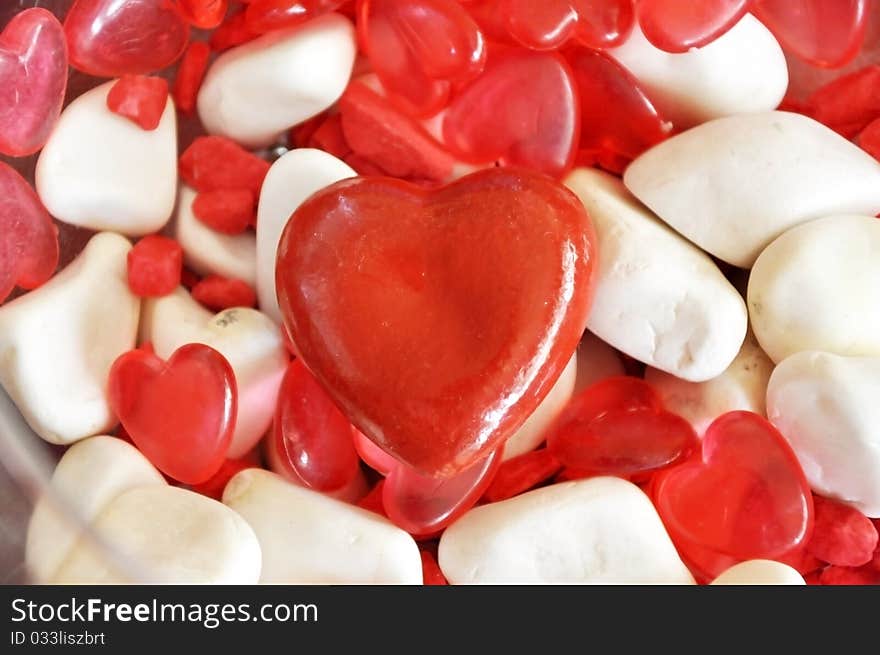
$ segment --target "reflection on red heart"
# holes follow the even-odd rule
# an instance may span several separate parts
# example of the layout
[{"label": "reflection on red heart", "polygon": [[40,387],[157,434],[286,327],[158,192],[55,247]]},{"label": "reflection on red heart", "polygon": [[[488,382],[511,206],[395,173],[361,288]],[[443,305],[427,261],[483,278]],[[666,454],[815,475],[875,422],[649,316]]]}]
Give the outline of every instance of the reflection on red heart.
[{"label": "reflection on red heart", "polygon": [[55,16],[45,9],[33,8],[18,13],[7,25],[0,36],[0,153],[17,157],[32,154],[44,145],[60,113],[66,88],[68,73],[67,52],[63,28]]},{"label": "reflection on red heart", "polygon": [[526,171],[489,169],[466,177],[446,187],[432,191],[390,178],[355,178],[332,185],[303,202],[286,226],[279,245],[276,275],[279,299],[287,329],[304,361],[353,424],[389,454],[425,474],[449,476],[485,458],[531,414],[559,376],[583,332],[592,297],[596,237],[582,205],[568,190],[545,176]]},{"label": "reflection on red heart", "polygon": [[175,351],[166,363],[151,352],[136,349],[122,355],[113,363],[109,378],[109,395],[111,407],[136,446],[160,471],[181,482],[196,485],[210,479],[223,465],[235,424],[237,405],[237,390],[233,371],[226,359],[216,350],[201,344],[188,344]]},{"label": "reflection on red heart", "polygon": [[[668,52],[681,53],[707,44],[723,34],[740,20],[749,8],[750,0],[689,0],[685,2],[678,0],[639,0],[637,7],[639,24],[646,38],[656,47]],[[790,0],[785,0],[789,12],[793,13]]]},{"label": "reflection on red heart", "polygon": [[697,573],[708,578],[713,578],[736,562],[752,559],[774,559],[795,550],[807,541],[812,530],[813,506],[809,487],[797,459],[787,442],[771,424],[756,414],[739,411],[722,415],[711,424],[703,439],[702,456],[656,475],[653,480],[652,492],[659,514],[681,554]]},{"label": "reflection on red heart", "polygon": [[622,43],[630,33],[634,23],[633,0],[546,0],[539,2],[532,0],[502,0],[498,9],[506,19],[508,31],[516,40],[528,47],[536,49],[555,49],[572,37],[590,48],[599,49],[611,48]]},{"label": "reflection on red heart", "polygon": [[6,299],[15,286],[32,289],[47,281],[52,275],[57,267],[59,255],[58,231],[50,216],[29,184],[14,169],[0,161],[0,302]]}]

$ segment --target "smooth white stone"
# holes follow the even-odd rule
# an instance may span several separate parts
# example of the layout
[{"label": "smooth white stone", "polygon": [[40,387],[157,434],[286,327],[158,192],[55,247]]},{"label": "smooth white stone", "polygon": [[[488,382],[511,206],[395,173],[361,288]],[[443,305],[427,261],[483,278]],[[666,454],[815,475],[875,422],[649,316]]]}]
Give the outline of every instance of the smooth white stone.
[{"label": "smooth white stone", "polygon": [[625,375],[625,369],[620,357],[613,348],[590,332],[585,332],[577,349],[577,374],[574,391],[576,393],[593,384],[610,377]]},{"label": "smooth white stone", "polygon": [[41,200],[51,214],[63,222],[95,230],[115,231],[132,237],[159,231],[171,217],[175,203],[177,180],[177,130],[175,110],[170,95],[157,130],[146,131],[130,120],[112,112],[107,108],[106,99],[115,80],[94,88],[72,101],[62,113],[38,160],[35,174],[36,188]]},{"label": "smooth white stone", "polygon": [[789,566],[782,563],[770,560],[750,560],[740,563],[726,570],[713,581],[710,585],[806,585],[805,581],[798,571]]},{"label": "smooth white stone", "polygon": [[259,469],[249,469],[235,475],[224,490],[223,502],[243,516],[257,534],[263,553],[263,568],[260,581],[264,583],[297,584],[422,584],[421,560],[418,548],[412,537],[379,515],[290,483],[270,472]]},{"label": "smooth white stone", "polygon": [[733,116],[710,121],[666,140],[639,156],[625,171],[624,181],[629,190],[672,227],[706,251],[735,266],[750,268],[764,248],[775,238],[796,225],[833,214],[850,213],[873,215],[880,213],[880,164],[870,155],[820,123],[800,114],[777,111]]},{"label": "smooth white stone", "polygon": [[767,416],[793,447],[811,487],[819,495],[834,498],[855,507],[869,517],[880,518],[880,386],[880,357],[843,357],[827,353],[804,351],[791,356],[777,365],[771,377],[767,393]]},{"label": "smooth white stone", "polygon": [[636,24],[631,35],[623,45],[607,52],[635,75],[662,117],[673,122],[678,129],[684,129],[723,116],[772,110],[779,105],[788,88],[788,70],[783,51],[769,30],[753,16],[747,14],[728,32],[704,47],[677,54],[665,52],[650,44]]},{"label": "smooth white stone", "polygon": [[475,507],[444,531],[439,544],[439,565],[451,584],[693,584],[693,578],[680,559],[650,500],[637,486],[618,478],[598,477],[544,487],[501,502]]},{"label": "smooth white stone", "polygon": [[744,301],[709,257],[663,224],[629,194],[619,180],[598,170],[580,168],[571,173],[564,181],[580,198],[592,220],[598,237],[598,259],[596,292],[588,323],[589,330],[617,349],[649,365],[690,381],[704,381],[721,374],[731,363],[740,349],[747,330],[747,314]]},{"label": "smooth white stone", "polygon": [[290,151],[276,161],[270,169],[263,183],[258,209],[256,257],[257,261],[256,286],[260,310],[280,324],[282,320],[276,295],[275,274],[277,249],[283,230],[294,211],[310,196],[321,189],[343,179],[356,176],[356,172],[343,162],[332,155],[316,149],[303,148]]},{"label": "smooth white stone", "polygon": [[270,145],[286,130],[324,111],[338,100],[349,82],[356,52],[355,29],[348,19],[335,12],[310,20],[300,27],[275,31],[223,53],[209,69],[199,93],[197,103],[199,115],[208,133],[229,137],[246,147],[257,148]]},{"label": "smooth white stone", "polygon": [[202,343],[215,349],[227,359],[235,375],[237,389],[238,407],[235,428],[227,456],[231,458],[239,458],[249,451],[270,427],[282,378],[290,358],[278,327],[273,321],[257,310],[242,307],[227,309],[215,315],[200,305],[183,288],[179,288],[167,296],[145,301],[141,326],[141,342],[151,342],[158,356],[166,360],[180,347],[189,343]]},{"label": "smooth white stone", "polygon": [[770,244],[761,254],[752,271],[748,288],[748,304],[752,326],[758,340],[772,359],[777,362],[799,351],[814,350],[854,356],[880,356],[880,220],[872,216],[835,216],[812,221],[789,230]]},{"label": "smooth white stone", "polygon": [[127,257],[132,245],[122,236],[109,232],[96,234],[72,263],[43,286],[0,307],[0,382],[33,430],[50,443],[67,444],[86,437],[107,432],[117,422],[108,404],[107,385],[110,368],[117,357],[135,346],[140,300],[130,292],[127,281]]}]

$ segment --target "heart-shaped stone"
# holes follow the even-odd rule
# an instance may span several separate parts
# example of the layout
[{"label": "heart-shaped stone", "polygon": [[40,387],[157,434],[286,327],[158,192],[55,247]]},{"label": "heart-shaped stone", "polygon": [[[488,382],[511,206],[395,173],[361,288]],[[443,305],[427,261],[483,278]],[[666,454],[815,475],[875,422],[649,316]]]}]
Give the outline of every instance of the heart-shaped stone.
[{"label": "heart-shaped stone", "polygon": [[166,363],[153,353],[135,349],[118,358],[111,369],[108,382],[110,402],[121,423],[136,445],[158,469],[177,480],[187,484],[197,484],[205,481],[217,472],[226,458],[235,423],[237,399],[235,377],[230,365],[220,353],[203,344],[188,344],[175,351]]},{"label": "heart-shaped stone", "polygon": [[593,288],[594,235],[589,219],[575,196],[547,177],[524,171],[493,169],[476,173],[435,191],[388,178],[357,178],[340,182],[306,199],[286,226],[278,250],[277,289],[286,327],[304,361],[347,416],[361,430],[394,457],[428,475],[451,475],[482,459],[521,425],[552,387],[577,345],[589,310]]},{"label": "heart-shaped stone", "polygon": [[68,78],[67,50],[62,26],[51,12],[33,7],[18,14],[8,23],[0,36],[0,153],[17,157],[32,154],[44,145],[61,111]]},{"label": "heart-shaped stone", "polygon": [[502,0],[496,9],[505,17],[507,30],[512,37],[527,47],[540,50],[555,49],[573,37],[586,46],[595,49],[606,49],[620,44],[628,35],[634,24],[633,0],[553,0],[537,3],[532,0]]},{"label": "heart-shaped stone", "polygon": [[712,579],[737,562],[752,559],[772,559],[782,556],[805,543],[812,530],[812,498],[809,487],[795,455],[781,434],[761,416],[747,412],[731,412],[720,417],[708,428],[702,443],[702,456],[656,475],[653,479],[653,495],[658,511],[679,551],[696,572]]},{"label": "heart-shaped stone", "polygon": [[58,230],[34,191],[21,175],[8,165],[0,161],[0,304],[7,298],[15,286],[32,289],[47,281],[55,271],[59,256]]},{"label": "heart-shaped stone", "polygon": [[657,47],[667,52],[680,53],[706,45],[731,28],[748,10],[749,0],[691,0],[683,4],[680,0],[638,0],[637,11],[639,24],[647,39]]},{"label": "heart-shaped stone", "polygon": [[174,62],[183,52],[189,40],[189,28],[176,7],[163,0],[77,0],[67,14],[64,25],[72,66],[88,74],[100,77],[120,77],[126,74],[147,74],[164,68]]}]

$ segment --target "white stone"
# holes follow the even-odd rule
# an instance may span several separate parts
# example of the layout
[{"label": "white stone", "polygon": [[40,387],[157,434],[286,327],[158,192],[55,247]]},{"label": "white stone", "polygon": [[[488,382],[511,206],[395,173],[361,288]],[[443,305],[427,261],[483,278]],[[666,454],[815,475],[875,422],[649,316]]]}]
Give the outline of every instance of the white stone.
[{"label": "white stone", "polygon": [[160,230],[171,217],[175,203],[177,179],[177,131],[175,110],[170,95],[158,127],[152,131],[146,131],[130,120],[111,112],[106,105],[107,94],[115,82],[108,82],[81,95],[65,108],[39,157],[36,168],[36,189],[42,202],[53,216],[64,222],[94,230],[114,231],[131,236],[139,236]]},{"label": "white stone", "polygon": [[154,485],[130,489],[113,499],[95,519],[93,526],[98,535],[136,568],[124,572],[85,538],[81,539],[68,556],[52,580],[52,584],[122,584],[140,580],[163,584],[255,584],[260,577],[261,559],[260,547],[254,532],[240,516],[222,504],[205,496],[178,487]]},{"label": "white stone", "polygon": [[263,553],[263,570],[260,581],[264,583],[295,584],[422,584],[421,560],[417,545],[411,536],[379,515],[287,482],[273,473],[259,469],[248,469],[237,474],[228,482],[222,501],[243,516],[257,534]]},{"label": "white stone", "polygon": [[33,430],[50,443],[67,444],[86,437],[107,432],[117,422],[108,403],[107,384],[110,368],[117,357],[135,346],[140,300],[130,292],[127,281],[127,255],[132,246],[124,237],[108,232],[95,235],[75,260],[42,287],[0,307],[0,382]]},{"label": "white stone", "polygon": [[85,526],[92,522],[113,499],[129,489],[145,486],[166,485],[165,479],[136,448],[121,439],[109,436],[95,436],[76,443],[65,452],[53,472],[49,487],[36,504],[28,526],[24,563],[36,583],[45,584],[51,580],[71,549],[83,534]]},{"label": "white stone", "polygon": [[777,365],[771,377],[767,393],[768,418],[791,444],[813,490],[820,495],[833,498],[853,506],[871,518],[880,518],[880,373],[880,357],[845,357],[813,351],[804,351],[791,356]]},{"label": "white stone", "polygon": [[816,350],[843,355],[880,356],[880,220],[871,216],[851,216],[829,217],[813,221],[789,230],[770,244],[761,254],[752,271],[748,288],[748,304],[751,323],[757,338],[769,356],[777,362],[799,351]]},{"label": "white stone", "polygon": [[620,357],[613,348],[590,332],[585,332],[579,344],[577,351],[577,374],[574,391],[576,393],[593,384],[610,377],[625,375],[625,369]]},{"label": "white stone", "polygon": [[201,306],[181,287],[167,296],[145,301],[141,326],[141,342],[151,342],[158,356],[166,360],[180,347],[189,343],[202,343],[215,349],[227,359],[235,374],[238,404],[235,428],[227,456],[231,458],[239,458],[249,451],[260,439],[270,426],[274,412],[279,387],[290,358],[278,327],[273,321],[257,310],[242,307],[227,309],[215,315]]},{"label": "white stone", "polygon": [[726,570],[713,581],[710,585],[806,585],[805,581],[798,571],[789,566],[782,563],[770,560],[749,560],[740,563]]},{"label": "white stone", "polygon": [[783,111],[739,115],[710,121],[666,140],[639,156],[625,171],[624,181],[629,190],[672,227],[706,251],[735,266],[750,268],[762,250],[784,231],[810,220],[838,213],[877,214],[880,210],[880,162],[830,129],[803,115]]},{"label": "white stone", "polygon": [[276,295],[275,274],[277,249],[283,230],[292,214],[304,200],[321,189],[343,179],[356,176],[355,171],[334,156],[317,149],[302,148],[290,151],[276,161],[270,169],[264,181],[258,206],[256,255],[257,261],[256,287],[261,310],[280,324],[282,320]]},{"label": "white stone", "polygon": [[224,234],[213,229],[203,223],[193,213],[192,204],[196,196],[196,191],[182,184],[179,195],[177,215],[174,227],[174,236],[180,244],[184,252],[185,262],[193,271],[201,275],[215,274],[225,277],[243,280],[252,288],[256,286],[256,238],[254,232],[249,230],[237,235]]},{"label": "white stone", "polygon": [[644,378],[659,394],[668,410],[679,415],[691,423],[698,435],[703,435],[711,423],[722,414],[732,411],[741,410],[766,415],[765,403],[767,386],[774,364],[760,348],[750,332],[737,356],[725,371],[713,379],[697,383],[685,381],[657,369],[647,368]]},{"label": "white stone", "polygon": [[477,507],[466,513],[443,533],[439,547],[439,565],[451,584],[693,584],[693,578],[680,559],[650,500],[637,486],[618,478],[597,477],[545,487],[510,499]]},{"label": "white stone", "polygon": [[318,114],[333,105],[343,93],[349,81],[356,52],[354,26],[340,14],[331,13],[311,20],[302,26],[273,32],[223,53],[210,67],[198,96],[197,105],[200,118],[209,133],[228,137],[247,147],[256,148],[270,145],[286,130]]},{"label": "white stone", "polygon": [[617,349],[649,365],[690,381],[704,381],[721,374],[734,359],[740,348],[747,330],[747,314],[744,301],[709,257],[666,226],[631,196],[617,178],[593,169],[576,169],[564,181],[580,198],[592,220],[598,236],[597,286],[588,324],[589,330]]},{"label": "white stone", "polygon": [[779,105],[788,88],[788,71],[783,51],[769,30],[753,16],[747,14],[728,32],[704,47],[677,54],[665,52],[650,44],[637,25],[624,45],[607,52],[633,73],[662,116],[675,124],[676,128],[683,129],[723,116],[772,110]]}]

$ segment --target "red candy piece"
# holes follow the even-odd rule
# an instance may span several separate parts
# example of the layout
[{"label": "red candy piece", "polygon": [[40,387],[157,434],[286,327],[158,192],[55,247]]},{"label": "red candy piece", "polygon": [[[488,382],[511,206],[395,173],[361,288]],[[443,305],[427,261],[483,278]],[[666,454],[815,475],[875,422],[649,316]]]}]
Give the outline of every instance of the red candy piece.
[{"label": "red candy piece", "polygon": [[547,437],[548,450],[564,465],[583,471],[621,475],[634,475],[648,473],[667,467],[689,456],[698,444],[698,438],[690,424],[682,418],[663,409],[659,396],[645,381],[630,377],[613,377],[601,381],[585,389],[572,399],[555,423]]},{"label": "red candy piece", "polygon": [[852,138],[876,118],[880,117],[880,66],[873,65],[838,78],[816,90],[808,99],[807,114],[848,138]]},{"label": "red candy piece", "polygon": [[552,455],[548,449],[540,449],[520,455],[503,462],[500,466],[491,484],[484,494],[484,498],[489,502],[496,502],[510,498],[526,491],[551,478],[559,472],[562,467],[561,463]]},{"label": "red candy piece", "polygon": [[358,456],[353,443],[353,429],[348,421],[300,360],[294,360],[288,367],[280,388],[274,424],[274,435],[277,450],[283,463],[290,467],[305,484],[317,490],[328,492],[343,488],[357,475],[359,468]]},{"label": "red candy piece", "polygon": [[202,222],[218,232],[234,235],[244,232],[254,221],[254,195],[247,189],[217,189],[217,190],[202,192],[197,195],[192,205],[193,214]]},{"label": "red candy piece", "polygon": [[44,9],[33,8],[22,11],[11,20],[0,35],[0,154],[19,157],[33,154],[45,144],[61,110],[68,78],[68,61],[63,28],[55,16]]},{"label": "red candy piece", "polygon": [[176,480],[188,484],[200,484],[210,479],[223,465],[234,427],[237,407],[237,394],[234,374],[227,360],[215,350],[202,344],[187,344],[176,351],[166,363],[154,355],[138,350],[129,351],[115,360],[109,375],[109,398],[111,407],[138,448],[160,470]]},{"label": "red candy piece", "polygon": [[219,470],[210,478],[204,482],[196,485],[192,485],[191,489],[196,492],[217,500],[221,500],[226,486],[230,479],[235,475],[241,471],[250,468],[258,468],[260,463],[247,459],[226,459]]},{"label": "red candy piece", "polygon": [[242,9],[237,12],[229,16],[212,34],[210,40],[210,47],[214,50],[219,52],[242,44],[254,39],[259,36],[259,33],[253,31],[247,26],[245,9]]},{"label": "red candy piece", "polygon": [[53,274],[58,264],[59,254],[58,230],[33,189],[23,177],[6,163],[0,161],[0,302],[4,301],[16,286],[32,290],[47,281]]},{"label": "red candy piece", "polygon": [[857,55],[864,40],[868,11],[868,0],[754,0],[752,10],[761,21],[772,31],[783,47],[813,65],[831,68],[842,67]]},{"label": "red candy piece", "polygon": [[260,34],[282,28],[294,27],[322,14],[334,11],[344,4],[348,0],[253,0],[249,5],[246,11],[246,26],[252,31]]},{"label": "red candy piece", "polygon": [[180,283],[182,273],[183,251],[179,243],[173,239],[159,235],[148,235],[142,239],[129,251],[127,260],[128,268],[128,284],[132,293],[140,297],[157,297],[166,295],[175,290]]},{"label": "red candy piece", "polygon": [[[751,0],[688,0],[684,2],[680,0],[638,0],[637,7],[639,24],[646,38],[659,49],[674,53],[685,52],[692,48],[699,48],[720,36],[736,24],[746,14]],[[789,7],[789,11],[797,11],[790,8],[792,0],[785,0]]]},{"label": "red candy piece", "polygon": [[216,275],[210,275],[197,282],[191,292],[194,299],[206,307],[215,311],[220,311],[234,307],[256,307],[256,293],[247,283],[241,280],[228,278]]},{"label": "red candy piece", "polygon": [[227,12],[228,5],[227,0],[174,0],[178,8],[185,20],[195,27],[201,29],[213,29],[219,26],[223,20]]},{"label": "red candy piece", "polygon": [[181,60],[174,83],[172,93],[174,97],[177,109],[186,114],[191,113],[195,107],[199,90],[206,72],[210,55],[210,48],[205,42],[194,42],[188,47]]},{"label": "red candy piece", "polygon": [[355,178],[334,184],[305,200],[288,223],[280,240],[276,273],[279,301],[288,331],[304,361],[349,419],[385,451],[427,475],[450,475],[476,464],[510,436],[535,409],[561,372],[581,337],[592,297],[595,236],[583,207],[571,192],[545,176],[526,171],[490,169],[467,176],[446,187],[433,191],[388,178]]},{"label": "red candy piece", "polygon": [[562,57],[556,53],[509,50],[492,56],[483,74],[461,92],[450,105],[443,122],[443,139],[450,151],[468,161],[480,163],[497,159],[506,165],[530,168],[560,177],[572,165],[579,139],[580,117],[576,87],[571,69]]},{"label": "red candy piece", "polygon": [[155,130],[158,126],[166,106],[169,91],[167,82],[164,78],[130,75],[125,75],[111,87],[107,97],[107,107],[113,112],[124,117],[128,118],[145,130],[150,131]]},{"label": "red candy piece", "polygon": [[621,44],[629,34],[634,24],[633,0],[546,0],[539,2],[532,0],[502,0],[498,9],[506,19],[507,31],[519,42],[527,47],[542,50],[557,48],[573,37],[588,47],[598,49],[610,48]]},{"label": "red candy piece", "polygon": [[395,108],[385,99],[362,83],[352,83],[339,101],[342,132],[346,143],[355,153],[395,177],[410,179],[423,179],[441,182],[451,177],[454,163],[452,156],[418,123]]},{"label": "red candy piece", "polygon": [[756,414],[738,411],[722,415],[711,424],[704,437],[702,456],[655,475],[653,482],[653,494],[658,511],[678,550],[696,572],[708,578],[713,578],[737,562],[750,559],[774,559],[798,548],[808,540],[812,531],[813,514],[812,499],[806,479],[790,446],[771,424]]},{"label": "red candy piece", "polygon": [[126,74],[147,74],[164,68],[178,59],[185,49],[189,39],[189,27],[175,8],[165,0],[77,0],[68,12],[64,25],[70,56],[70,65],[83,72],[100,77],[120,77]]},{"label": "red candy piece", "polygon": [[814,495],[813,499],[815,511],[814,529],[812,537],[807,545],[808,552],[823,561],[836,566],[857,567],[871,562],[878,543],[878,533],[871,520],[852,507]]},{"label": "red candy piece", "polygon": [[448,585],[448,582],[442,572],[434,556],[428,551],[424,549],[420,549],[420,554],[422,562],[423,576],[423,584],[427,586],[431,586]]},{"label": "red candy piece", "polygon": [[179,172],[184,181],[198,191],[203,192],[227,189],[246,189],[252,192],[254,197],[258,197],[270,164],[249,152],[234,142],[226,138],[217,136],[205,136],[195,139],[182,155],[179,162]]}]

